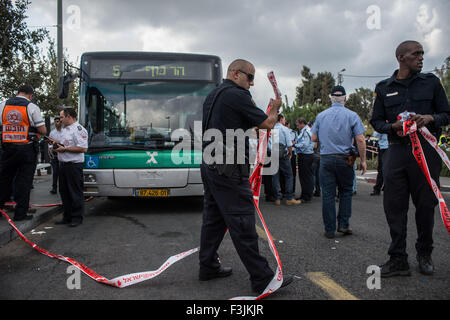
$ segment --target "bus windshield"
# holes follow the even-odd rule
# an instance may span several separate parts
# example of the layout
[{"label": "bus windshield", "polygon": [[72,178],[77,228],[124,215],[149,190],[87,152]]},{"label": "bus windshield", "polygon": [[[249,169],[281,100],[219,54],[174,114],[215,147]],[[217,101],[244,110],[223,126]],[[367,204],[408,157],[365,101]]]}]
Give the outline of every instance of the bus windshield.
[{"label": "bus windshield", "polygon": [[210,82],[175,82],[171,81],[153,82],[119,82],[97,81],[98,82],[83,83],[86,91],[86,122],[89,133],[89,141],[90,149],[128,149],[171,148],[175,144],[171,140],[171,133],[175,130],[181,128],[187,129],[193,138],[194,121],[202,121],[202,107],[205,97],[217,86]]}]

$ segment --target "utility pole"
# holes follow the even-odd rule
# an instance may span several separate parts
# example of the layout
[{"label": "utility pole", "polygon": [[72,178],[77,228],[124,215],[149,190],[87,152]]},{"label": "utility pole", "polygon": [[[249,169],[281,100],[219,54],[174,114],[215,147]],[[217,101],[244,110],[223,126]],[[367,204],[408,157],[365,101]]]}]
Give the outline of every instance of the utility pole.
[{"label": "utility pole", "polygon": [[343,81],[343,78],[342,73],[347,70],[344,68],[338,72],[338,85],[342,85]]},{"label": "utility pole", "polygon": [[58,0],[57,3],[57,52],[58,74],[58,78],[62,77],[63,75],[64,64],[63,49],[63,15],[62,0]]}]

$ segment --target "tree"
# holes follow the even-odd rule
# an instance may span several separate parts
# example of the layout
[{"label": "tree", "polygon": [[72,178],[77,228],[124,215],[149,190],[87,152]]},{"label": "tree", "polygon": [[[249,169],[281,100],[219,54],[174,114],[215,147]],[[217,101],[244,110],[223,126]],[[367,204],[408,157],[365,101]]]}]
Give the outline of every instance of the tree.
[{"label": "tree", "polygon": [[346,104],[345,104],[347,108],[357,113],[363,122],[370,119],[373,106],[373,102],[374,94],[372,90],[367,88],[361,88],[356,89],[356,92],[349,95]]},{"label": "tree", "polygon": [[[59,80],[57,74],[57,60],[54,42],[49,38],[48,33],[45,29],[38,29],[34,31],[29,31],[25,22],[26,17],[26,11],[30,3],[28,0],[16,0],[14,4],[11,0],[0,0],[0,11],[1,13],[0,24],[2,28],[2,37],[0,41],[0,100],[6,99],[15,95],[19,86],[23,84],[29,84],[35,89],[34,101],[40,108],[44,115],[52,116],[58,114],[59,107],[66,104],[77,108],[77,86],[72,86],[68,98],[62,101],[58,99],[58,92]],[[43,56],[38,46],[45,40],[49,41],[49,46],[46,56]]]},{"label": "tree", "polygon": [[312,74],[310,70],[307,66],[303,66],[301,73],[302,79],[302,83],[296,89],[296,99],[299,105],[314,104],[320,103],[325,105],[329,105],[330,103],[329,95],[333,86],[335,85],[335,80],[332,73],[326,71],[324,72],[320,72],[316,75]]},{"label": "tree", "polygon": [[[44,72],[45,76],[43,80],[42,93],[39,98],[41,110],[43,110],[46,115],[53,116],[59,114],[60,106],[70,106],[76,109],[78,106],[78,86],[76,80],[70,86],[68,98],[62,100],[58,98],[59,79],[58,74],[57,55],[56,55],[54,42],[50,40],[50,44],[48,50],[47,57],[44,59],[46,67]],[[70,60],[66,55],[64,61]]]},{"label": "tree", "polygon": [[42,86],[42,77],[40,76],[43,71],[44,66],[40,60],[40,51],[38,46],[44,41],[48,34],[46,30],[42,28],[32,31],[28,30],[25,20],[27,18],[26,11],[31,3],[27,0],[16,0],[13,4],[13,0],[0,0],[0,26],[1,30],[0,49],[0,98],[6,98],[15,94],[18,87],[23,84],[27,83],[36,88]]},{"label": "tree", "polygon": [[442,65],[440,69],[436,68],[435,67],[435,71],[441,80],[441,82],[446,92],[447,98],[449,101],[450,99],[450,56],[448,56],[445,60],[444,64]]}]

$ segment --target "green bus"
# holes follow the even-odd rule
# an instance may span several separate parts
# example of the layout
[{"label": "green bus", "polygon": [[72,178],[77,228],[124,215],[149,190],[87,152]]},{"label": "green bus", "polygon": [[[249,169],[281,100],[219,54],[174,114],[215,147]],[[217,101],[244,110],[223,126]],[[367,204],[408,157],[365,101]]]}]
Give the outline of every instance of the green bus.
[{"label": "green bus", "polygon": [[[80,71],[79,122],[87,129],[89,136],[89,148],[85,156],[84,181],[84,196],[141,197],[162,197],[203,196],[203,186],[200,173],[201,151],[201,143],[194,143],[196,139],[201,139],[202,106],[205,98],[222,80],[221,58],[211,55],[172,53],[132,52],[91,52],[82,54]],[[175,162],[172,153],[179,141],[193,144],[188,157],[191,161]],[[173,134],[178,129],[185,129],[191,141],[186,141],[186,137],[173,139]],[[200,138],[193,128],[200,128]]]}]

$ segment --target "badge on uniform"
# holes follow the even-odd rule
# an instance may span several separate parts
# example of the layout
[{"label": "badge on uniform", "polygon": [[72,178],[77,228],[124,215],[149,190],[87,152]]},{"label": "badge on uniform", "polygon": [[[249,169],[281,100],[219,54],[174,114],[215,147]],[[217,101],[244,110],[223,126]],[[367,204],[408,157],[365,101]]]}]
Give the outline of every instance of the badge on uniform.
[{"label": "badge on uniform", "polygon": [[77,127],[80,132],[82,130],[82,126],[80,125]]},{"label": "badge on uniform", "polygon": [[393,96],[398,95],[398,92],[392,92],[394,93],[390,93],[386,94],[386,97],[390,97]]}]

